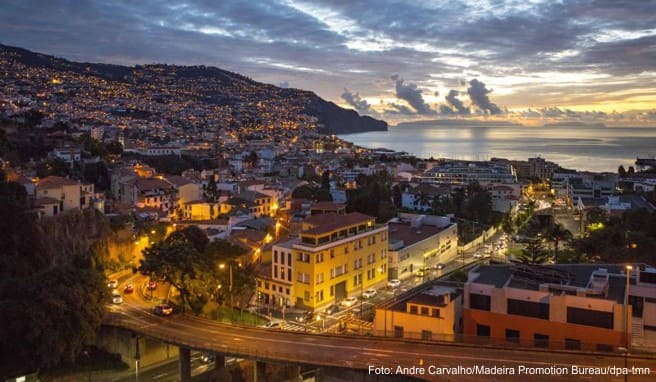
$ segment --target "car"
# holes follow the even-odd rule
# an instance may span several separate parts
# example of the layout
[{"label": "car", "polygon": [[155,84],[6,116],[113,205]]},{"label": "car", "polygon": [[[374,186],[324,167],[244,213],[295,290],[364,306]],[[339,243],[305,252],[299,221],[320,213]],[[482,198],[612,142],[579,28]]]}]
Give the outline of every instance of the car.
[{"label": "car", "polygon": [[429,274],[429,270],[426,268],[422,268],[416,271],[416,276],[419,277],[423,277]]},{"label": "car", "polygon": [[261,326],[268,329],[281,329],[281,325],[280,322],[275,321],[271,321]]},{"label": "car", "polygon": [[311,322],[314,316],[313,312],[309,311],[301,313],[298,317],[297,315],[296,320],[299,322]]},{"label": "car", "polygon": [[441,263],[440,263],[436,265],[436,269],[439,270],[441,270],[445,268],[445,264]]},{"label": "car", "polygon": [[331,305],[327,308],[326,308],[324,312],[329,315],[336,313],[339,311],[339,306],[335,304]]},{"label": "car", "polygon": [[146,268],[142,266],[139,268],[139,272],[143,275],[149,275],[150,273],[150,271]]},{"label": "car", "polygon": [[213,354],[206,353],[202,353],[199,359],[199,361],[203,364],[209,364],[213,362],[214,362],[215,358]]},{"label": "car", "polygon": [[478,252],[474,254],[474,258],[479,259],[483,257],[483,255],[479,252]]},{"label": "car", "polygon": [[173,306],[169,304],[164,303],[158,305],[153,309],[153,313],[156,315],[161,316],[169,316],[174,313],[174,308]]},{"label": "car", "polygon": [[157,287],[157,282],[155,281],[149,281],[147,287],[150,290],[155,290]]},{"label": "car", "polygon": [[392,279],[388,281],[387,286],[390,288],[397,288],[401,284],[400,280],[396,279]]},{"label": "car", "polygon": [[128,294],[133,293],[134,289],[134,288],[132,283],[129,283],[125,285],[123,293],[126,294]]},{"label": "car", "polygon": [[116,289],[118,286],[118,281],[116,280],[110,280],[107,285],[109,289]]},{"label": "car", "polygon": [[340,305],[344,307],[350,307],[356,304],[358,300],[357,297],[353,296],[350,296],[341,301]]},{"label": "car", "polygon": [[119,292],[116,289],[112,291],[112,303],[115,304],[121,304],[123,301],[121,296]]},{"label": "car", "polygon": [[375,289],[371,288],[364,290],[363,294],[362,292],[362,297],[368,299],[373,297],[376,296],[377,292]]}]

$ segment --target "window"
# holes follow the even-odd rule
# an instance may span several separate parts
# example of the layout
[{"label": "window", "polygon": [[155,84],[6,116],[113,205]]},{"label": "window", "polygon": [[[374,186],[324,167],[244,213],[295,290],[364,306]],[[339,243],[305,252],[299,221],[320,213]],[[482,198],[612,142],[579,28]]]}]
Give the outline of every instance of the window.
[{"label": "window", "polygon": [[614,352],[614,347],[613,345],[605,344],[597,344],[596,346],[596,350],[602,352]]},{"label": "window", "polygon": [[404,328],[401,326],[394,326],[394,337],[397,338],[402,338],[403,336]]},{"label": "window", "polygon": [[567,322],[570,323],[592,326],[610,329],[613,329],[613,312],[605,312],[571,307],[567,307]]},{"label": "window", "polygon": [[273,277],[276,278],[278,278],[278,268],[279,267],[275,266],[273,267],[274,273]]},{"label": "window", "polygon": [[506,329],[505,332],[506,341],[511,342],[519,343],[520,335],[520,334],[519,330],[510,329]]},{"label": "window", "polygon": [[421,307],[421,315],[427,315],[425,316],[429,315],[429,308],[427,307]]},{"label": "window", "polygon": [[319,252],[321,253],[316,254],[316,260],[315,260],[317,264],[323,262],[323,252]]},{"label": "window", "polygon": [[476,328],[477,330],[477,336],[485,337],[489,337],[490,335],[490,326],[477,324]]},{"label": "window", "polygon": [[287,295],[291,294],[290,293],[290,289],[288,288],[286,288],[285,293]]},{"label": "window", "polygon": [[269,290],[270,286],[268,285],[270,285],[269,282],[265,282],[265,289],[268,290]]},{"label": "window", "polygon": [[410,313],[413,314],[417,314],[418,312],[418,307],[415,305],[410,305]]},{"label": "window", "polygon": [[331,249],[330,252],[330,258],[333,259],[335,257],[334,250],[335,249]]},{"label": "window", "polygon": [[357,286],[362,284],[362,275],[361,273],[354,276],[354,286]]},{"label": "window", "polygon": [[472,293],[470,293],[470,308],[480,310],[490,311],[491,305],[491,298],[490,296]]},{"label": "window", "polygon": [[581,348],[581,344],[580,340],[566,338],[565,341],[565,347],[566,349],[575,350],[580,350]]},{"label": "window", "polygon": [[292,265],[292,254],[291,252],[287,254],[287,261],[288,259],[287,263],[288,265]]},{"label": "window", "polygon": [[359,258],[354,261],[354,269],[356,270],[362,268],[362,258]]},{"label": "window", "polygon": [[381,260],[385,259],[387,256],[387,251],[386,249],[382,249],[381,252]]},{"label": "window", "polygon": [[280,278],[284,280],[285,278],[285,268],[283,267],[281,267],[280,272]]},{"label": "window", "polygon": [[371,264],[375,262],[375,254],[373,253],[369,255],[368,254],[367,261],[368,261],[367,264]]},{"label": "window", "polygon": [[345,245],[344,248],[344,253],[345,255],[349,253],[349,249],[348,245]]},{"label": "window", "polygon": [[324,297],[323,299],[323,290],[319,290],[321,291],[317,291],[316,294],[315,299],[316,297],[316,301],[323,301]]},{"label": "window", "polygon": [[331,285],[330,288],[330,297],[333,297],[334,295],[334,286]]},{"label": "window", "polygon": [[290,283],[292,280],[292,273],[291,268],[290,268],[287,274],[287,279]]},{"label": "window", "polygon": [[305,301],[309,301],[310,299],[310,292],[306,290],[305,292],[304,290],[304,299]]},{"label": "window", "polygon": [[274,250],[274,263],[278,262],[278,254],[277,250]]},{"label": "window", "polygon": [[518,315],[537,318],[549,320],[549,305],[544,303],[531,302],[527,301],[512,299],[507,299],[507,313],[509,314]]},{"label": "window", "polygon": [[[280,263],[283,265],[285,265],[285,258],[284,253],[281,252],[280,255]],[[277,261],[276,259],[275,261]]]},{"label": "window", "polygon": [[544,334],[535,333],[534,336],[534,346],[539,347],[548,347],[549,341],[549,336]]},{"label": "window", "polygon": [[317,281],[316,279],[316,284],[320,284],[324,282],[324,276],[323,272],[316,274]]},{"label": "window", "polygon": [[421,337],[422,341],[423,340],[429,341],[432,340],[432,332],[427,330],[422,330]]},{"label": "window", "polygon": [[439,318],[440,316],[440,309],[434,308],[432,310],[432,316],[435,317]]}]

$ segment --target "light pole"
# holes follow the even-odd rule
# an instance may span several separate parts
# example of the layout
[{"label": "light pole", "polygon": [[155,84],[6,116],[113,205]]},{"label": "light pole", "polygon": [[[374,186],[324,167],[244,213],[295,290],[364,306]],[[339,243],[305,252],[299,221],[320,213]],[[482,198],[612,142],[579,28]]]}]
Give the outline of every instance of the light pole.
[{"label": "light pole", "polygon": [[628,352],[629,346],[629,341],[628,324],[629,318],[628,316],[629,312],[628,310],[629,298],[630,278],[630,274],[633,268],[632,265],[626,265],[625,269],[626,271],[626,287],[624,303],[624,322],[625,342],[625,346]]},{"label": "light pole", "polygon": [[[233,288],[233,282],[232,269],[232,265],[230,264],[228,265],[229,273],[229,284],[230,304],[230,308],[232,311],[233,307],[233,292],[232,294]],[[221,269],[225,269],[226,265],[224,264],[220,264],[219,267]]]}]

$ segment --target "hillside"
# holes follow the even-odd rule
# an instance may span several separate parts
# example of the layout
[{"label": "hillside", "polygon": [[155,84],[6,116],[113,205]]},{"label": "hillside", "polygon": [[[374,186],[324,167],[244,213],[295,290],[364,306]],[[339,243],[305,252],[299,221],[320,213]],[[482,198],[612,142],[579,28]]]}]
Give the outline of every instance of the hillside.
[{"label": "hillside", "polygon": [[147,89],[167,89],[157,100],[163,103],[185,102],[190,98],[201,103],[230,107],[237,119],[243,114],[247,115],[246,120],[250,121],[258,118],[251,110],[241,113],[245,106],[275,104],[278,108],[283,101],[290,105],[289,111],[310,115],[317,118],[320,127],[319,131],[326,134],[340,134],[383,130],[387,130],[387,123],[373,118],[359,115],[354,111],[342,108],[331,102],[324,100],[312,92],[296,89],[285,89],[257,82],[247,77],[215,67],[203,66],[183,66],[162,64],[127,66],[97,63],[81,63],[0,44],[0,57],[34,70],[46,69],[52,72],[60,72],[62,77],[71,73],[81,76]]}]

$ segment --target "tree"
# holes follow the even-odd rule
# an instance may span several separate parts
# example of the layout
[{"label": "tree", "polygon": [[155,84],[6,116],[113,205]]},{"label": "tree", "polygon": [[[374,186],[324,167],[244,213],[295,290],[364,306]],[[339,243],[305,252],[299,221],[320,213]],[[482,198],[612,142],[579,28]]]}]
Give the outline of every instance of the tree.
[{"label": "tree", "polygon": [[587,224],[591,224],[604,223],[608,220],[608,215],[604,209],[598,207],[594,207],[585,212],[586,216],[585,220]]},{"label": "tree", "polygon": [[620,165],[618,168],[618,174],[620,178],[624,178],[625,177],[627,173],[626,170],[623,165]]},{"label": "tree", "polygon": [[532,240],[527,243],[526,248],[523,248],[519,257],[522,262],[532,264],[541,264],[545,262],[548,258],[547,252],[543,249],[542,244],[540,240]]},{"label": "tree", "polygon": [[330,188],[330,171],[328,170],[324,170],[321,176],[321,187],[322,189],[329,190]]},{"label": "tree", "polygon": [[258,156],[256,152],[255,151],[251,151],[245,159],[245,160],[250,166],[251,167],[255,167],[257,164],[258,160]]},{"label": "tree", "polygon": [[204,252],[209,242],[208,238],[204,231],[194,224],[183,229],[172,232],[166,240],[173,241],[178,240],[183,241],[189,243],[199,252]]},{"label": "tree", "polygon": [[422,191],[414,195],[414,204],[417,210],[418,209],[422,209],[425,207],[430,205],[430,195],[423,191]]},{"label": "tree", "polygon": [[633,166],[629,166],[628,169],[627,174],[629,175],[633,175],[635,172],[635,168]]},{"label": "tree", "polygon": [[207,186],[205,190],[205,196],[208,201],[212,202],[216,202],[218,194],[217,184],[216,183],[214,175],[211,175],[208,182]]},{"label": "tree", "polygon": [[565,242],[573,237],[571,232],[563,227],[561,224],[555,224],[547,230],[546,235],[546,239],[554,243],[554,261],[558,263],[559,261],[558,253],[559,247],[559,243],[564,240]]}]

